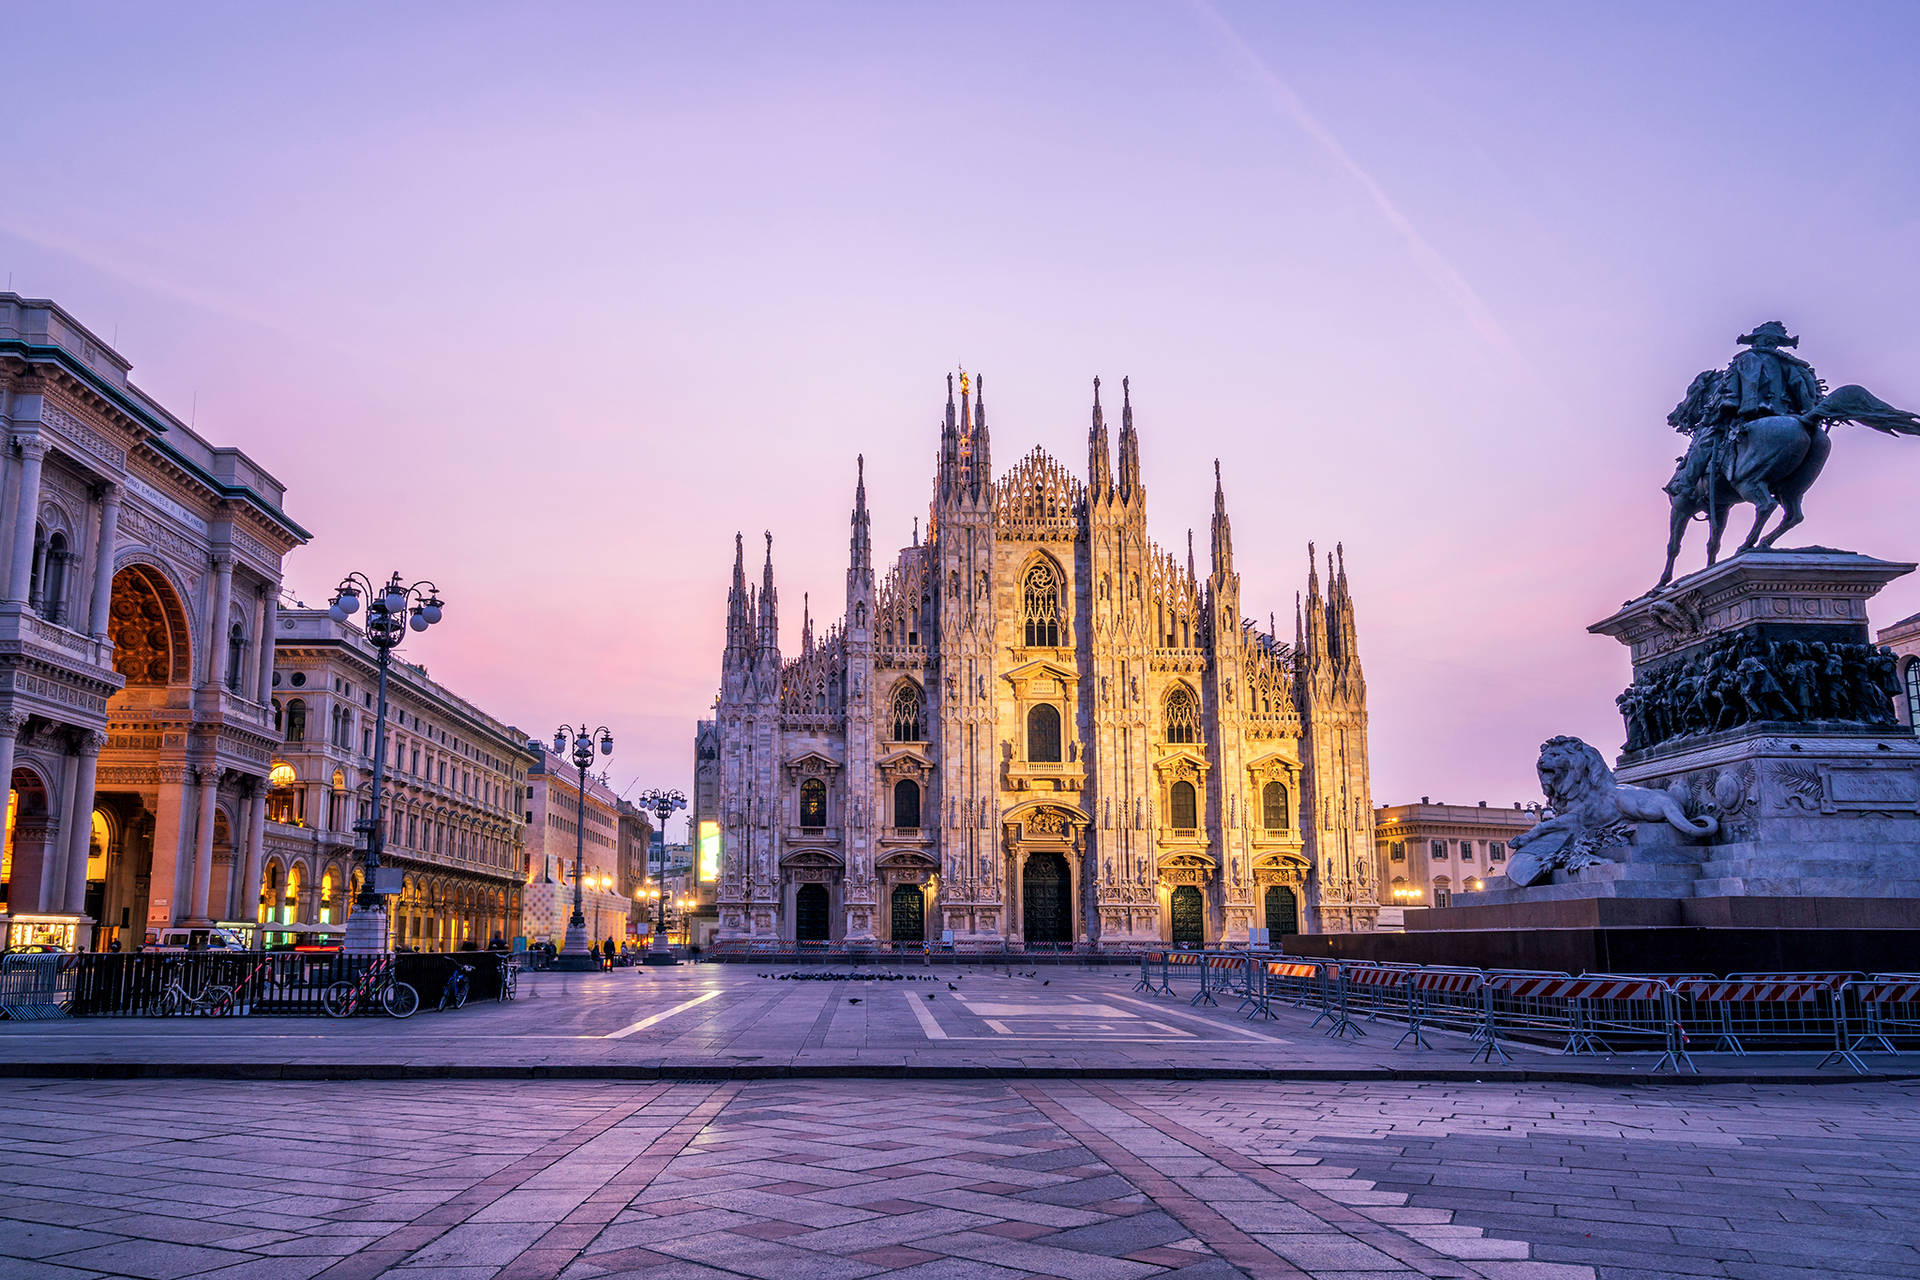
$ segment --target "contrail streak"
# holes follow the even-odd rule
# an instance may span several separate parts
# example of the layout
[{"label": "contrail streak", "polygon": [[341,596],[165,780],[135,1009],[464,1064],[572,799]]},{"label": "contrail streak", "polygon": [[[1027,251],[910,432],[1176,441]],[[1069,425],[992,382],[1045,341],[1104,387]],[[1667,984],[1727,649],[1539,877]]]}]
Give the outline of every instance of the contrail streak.
[{"label": "contrail streak", "polygon": [[1359,185],[1390,226],[1398,233],[1429,278],[1462,309],[1475,332],[1490,345],[1525,366],[1526,360],[1494,314],[1463,275],[1418,231],[1378,183],[1311,112],[1300,98],[1208,0],[1192,0],[1194,7],[1242,61],[1276,107],[1310,137]]}]

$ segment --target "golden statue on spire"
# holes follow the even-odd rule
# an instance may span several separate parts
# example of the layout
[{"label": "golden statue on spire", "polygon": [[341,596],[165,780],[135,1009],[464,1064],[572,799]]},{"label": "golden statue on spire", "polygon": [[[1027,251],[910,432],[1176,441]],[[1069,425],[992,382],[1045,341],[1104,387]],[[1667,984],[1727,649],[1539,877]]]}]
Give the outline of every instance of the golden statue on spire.
[{"label": "golden statue on spire", "polygon": [[970,380],[969,376],[962,365],[960,369],[960,378],[962,397],[967,396],[969,392]]}]

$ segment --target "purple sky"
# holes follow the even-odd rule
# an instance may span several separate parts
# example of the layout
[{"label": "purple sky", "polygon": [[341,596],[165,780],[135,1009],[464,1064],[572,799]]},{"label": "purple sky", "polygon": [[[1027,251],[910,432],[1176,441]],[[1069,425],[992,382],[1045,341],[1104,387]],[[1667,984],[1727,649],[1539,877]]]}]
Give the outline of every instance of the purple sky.
[{"label": "purple sky", "polygon": [[[584,717],[616,728],[615,785],[687,785],[692,721],[714,694],[733,530],[773,529],[788,646],[797,644],[801,592],[837,614],[856,452],[866,453],[876,543],[900,545],[927,504],[946,371],[985,372],[1000,465],[1039,443],[1082,470],[1090,378],[1132,376],[1154,535],[1170,549],[1207,524],[1213,457],[1223,458],[1246,610],[1288,617],[1309,538],[1346,544],[1370,686],[1377,801],[1531,799],[1536,744],[1562,731],[1617,749],[1625,653],[1583,628],[1653,582],[1662,554],[1665,481],[1681,442],[1662,422],[1695,371],[1726,360],[1748,326],[1784,318],[1825,377],[1919,407],[1920,83],[1911,73],[1920,7],[1899,5],[1373,6],[1134,4],[635,6],[444,6],[25,6],[7,14],[10,138],[0,212],[0,266],[18,292],[56,298],[131,359],[139,382],[216,442],[240,445],[289,483],[289,512],[316,534],[288,563],[289,587],[316,604],[346,568],[434,577],[449,600],[446,625],[409,646],[437,677],[536,734]],[[1911,558],[1920,445],[1843,426],[1800,540]],[[1912,579],[1880,597],[1876,625],[1920,609]]]}]

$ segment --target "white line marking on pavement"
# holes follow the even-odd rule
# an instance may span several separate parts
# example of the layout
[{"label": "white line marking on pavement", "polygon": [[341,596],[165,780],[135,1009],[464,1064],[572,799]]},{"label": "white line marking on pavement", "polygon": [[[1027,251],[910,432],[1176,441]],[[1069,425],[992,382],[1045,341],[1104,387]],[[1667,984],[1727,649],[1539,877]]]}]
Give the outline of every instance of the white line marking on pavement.
[{"label": "white line marking on pavement", "polygon": [[718,997],[724,993],[720,990],[714,990],[669,1009],[659,1012],[607,1035],[602,1038],[615,1039],[623,1038],[654,1025],[680,1013]]},{"label": "white line marking on pavement", "polygon": [[1111,994],[1102,998],[1121,1000],[1153,1010],[1158,1015],[1182,1018],[1246,1038],[1275,1043],[1291,1043],[1284,1038],[1266,1035],[1204,1017],[1158,1006],[1125,995]]},{"label": "white line marking on pavement", "polygon": [[906,992],[906,996],[911,1009],[924,1034],[931,1040],[943,1040],[949,1037],[938,1024],[921,996],[913,992]]}]

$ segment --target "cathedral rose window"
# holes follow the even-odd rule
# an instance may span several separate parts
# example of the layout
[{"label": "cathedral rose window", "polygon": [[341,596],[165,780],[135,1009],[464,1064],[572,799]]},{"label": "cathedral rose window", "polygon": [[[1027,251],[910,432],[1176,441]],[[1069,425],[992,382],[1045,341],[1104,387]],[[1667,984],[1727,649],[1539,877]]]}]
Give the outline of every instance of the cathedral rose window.
[{"label": "cathedral rose window", "polygon": [[890,701],[893,741],[920,742],[926,740],[923,712],[923,696],[920,687],[912,680],[903,680],[894,687]]},{"label": "cathedral rose window", "polygon": [[1059,584],[1051,566],[1045,563],[1037,563],[1028,570],[1023,581],[1023,613],[1025,624],[1025,644],[1029,647],[1057,647],[1060,642],[1059,611]]},{"label": "cathedral rose window", "polygon": [[1166,738],[1169,743],[1191,744],[1200,741],[1200,721],[1198,705],[1191,690],[1183,685],[1177,685],[1168,695],[1165,708],[1166,722]]}]

